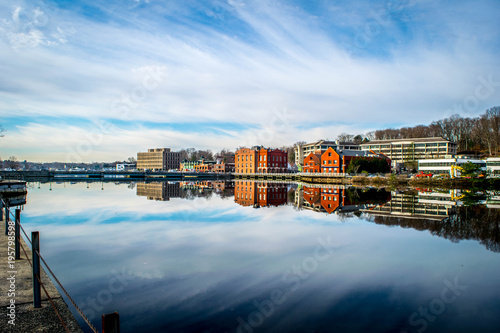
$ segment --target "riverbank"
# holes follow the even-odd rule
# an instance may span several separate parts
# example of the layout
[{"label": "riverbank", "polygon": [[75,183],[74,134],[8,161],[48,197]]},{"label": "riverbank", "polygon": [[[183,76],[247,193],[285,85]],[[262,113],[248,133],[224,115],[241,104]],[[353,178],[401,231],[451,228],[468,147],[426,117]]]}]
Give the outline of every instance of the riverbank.
[{"label": "riverbank", "polygon": [[[0,270],[5,277],[0,285],[0,332],[17,332],[21,333],[30,332],[45,332],[50,333],[66,331],[49,300],[42,287],[41,294],[41,308],[33,308],[33,295],[32,270],[29,261],[31,261],[31,250],[23,239],[21,241],[22,246],[26,251],[26,255],[21,247],[21,259],[9,262],[8,252],[12,252],[9,248],[8,239],[4,232],[5,220],[2,220],[1,224],[2,228],[0,234]],[[71,333],[82,333],[83,332],[64,300],[42,267],[41,272],[41,280],[51,298],[54,305]]]},{"label": "riverbank", "polygon": [[454,179],[446,178],[408,178],[405,176],[392,175],[388,177],[384,176],[373,177],[357,176],[351,178],[351,183],[355,185],[393,186],[428,187],[450,188],[461,189],[468,189],[472,188],[476,189],[489,190],[500,189],[500,178],[458,178]]}]

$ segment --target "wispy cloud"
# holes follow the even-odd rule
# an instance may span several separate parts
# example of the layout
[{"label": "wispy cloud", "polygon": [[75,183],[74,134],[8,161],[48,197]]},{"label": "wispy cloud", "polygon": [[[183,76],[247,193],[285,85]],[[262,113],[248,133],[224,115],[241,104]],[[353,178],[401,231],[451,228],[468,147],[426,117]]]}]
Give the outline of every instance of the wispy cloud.
[{"label": "wispy cloud", "polygon": [[[117,129],[92,150],[87,159],[123,159],[140,146],[198,147],[212,145],[213,150],[228,144],[230,149],[241,144],[234,136],[244,126],[261,129],[268,127],[274,110],[286,108],[295,112],[286,133],[276,133],[268,145],[280,145],[323,137],[335,138],[341,131],[362,132],[395,124],[409,125],[428,122],[449,115],[453,106],[475,91],[478,77],[492,74],[495,81],[500,81],[498,71],[499,3],[492,1],[447,3],[443,1],[359,2],[339,2],[334,6],[325,2],[246,1],[161,2],[133,1],[108,4],[86,1],[68,3],[59,7],[45,3],[12,2],[0,6],[0,68],[3,78],[0,82],[0,111],[4,123],[16,122],[3,140],[0,154],[15,154],[17,148],[23,147],[21,159],[40,158],[44,151],[53,159],[64,160],[68,140],[50,139],[51,149],[38,141],[39,131],[64,136],[62,132],[81,133],[93,130],[88,123],[103,120],[113,122]],[[146,68],[165,68],[164,76],[153,89],[145,89]],[[487,107],[498,104],[500,93],[498,88],[488,100],[482,101],[475,112],[479,114]],[[131,98],[133,105],[126,114],[116,104],[116,99]],[[34,126],[37,118],[50,116],[58,120],[53,123]],[[176,124],[192,123],[195,131],[186,131],[185,127]],[[156,123],[165,125],[166,130],[156,129],[147,124]],[[219,134],[204,130],[204,125],[221,130]],[[70,135],[75,142],[82,135]]]}]

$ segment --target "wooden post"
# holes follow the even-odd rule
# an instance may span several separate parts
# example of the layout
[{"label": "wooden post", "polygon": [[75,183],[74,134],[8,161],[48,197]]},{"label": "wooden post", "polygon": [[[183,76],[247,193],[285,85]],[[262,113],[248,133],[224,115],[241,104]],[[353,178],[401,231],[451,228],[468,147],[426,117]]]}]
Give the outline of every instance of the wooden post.
[{"label": "wooden post", "polygon": [[16,260],[20,259],[20,241],[21,237],[20,232],[20,219],[21,211],[20,209],[16,209],[15,212],[15,258]]},{"label": "wooden post", "polygon": [[32,243],[32,251],[33,273],[33,304],[35,308],[41,308],[41,299],[40,280],[39,282],[40,276],[40,259],[38,253],[40,252],[39,239],[39,231],[35,231],[31,233]]},{"label": "wooden post", "polygon": [[116,312],[113,313],[104,315],[103,313],[102,317],[102,333],[120,333],[119,316],[120,315]]},{"label": "wooden post", "polygon": [[8,235],[8,223],[10,219],[9,213],[9,209],[7,205],[5,207],[5,235]]}]

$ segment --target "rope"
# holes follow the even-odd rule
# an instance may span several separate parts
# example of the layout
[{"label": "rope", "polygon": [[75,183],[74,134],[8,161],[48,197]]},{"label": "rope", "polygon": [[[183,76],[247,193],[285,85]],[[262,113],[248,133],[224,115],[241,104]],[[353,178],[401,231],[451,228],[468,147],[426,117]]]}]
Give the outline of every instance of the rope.
[{"label": "rope", "polygon": [[[62,285],[39,252],[40,251],[36,251],[36,252],[42,261],[46,268],[50,273],[61,289],[70,301],[77,311],[88,325],[94,333],[99,333],[97,329],[94,327],[90,321],[84,314],[74,301],[66,290]],[[53,304],[50,297],[44,287],[40,280],[39,281],[56,312],[58,316],[62,322],[62,319]],[[27,240],[32,245],[31,241],[24,229],[19,221],[14,221],[19,225]],[[32,266],[31,262],[27,255],[25,249],[20,242],[21,247],[22,247],[27,259],[31,266]],[[67,332],[70,333],[63,321],[62,323],[65,328]],[[6,209],[10,212],[10,209]],[[2,198],[1,200],[5,203]]]},{"label": "rope", "polygon": [[36,252],[42,261],[47,269],[55,280],[61,289],[65,294],[70,301],[81,316],[84,320],[87,323],[94,333],[99,333],[95,327],[92,324],[89,319],[85,316],[81,310],[74,301],[57,278],[44,259],[37,250]]},{"label": "rope", "polygon": [[[48,298],[51,305],[56,313],[56,314],[61,322],[67,333],[71,333],[68,328],[66,324],[62,318],[60,314],[52,300],[43,283],[40,278],[37,274],[37,279],[42,287],[45,293]],[[33,271],[33,265],[30,260],[21,242],[20,244],[22,249]]]}]

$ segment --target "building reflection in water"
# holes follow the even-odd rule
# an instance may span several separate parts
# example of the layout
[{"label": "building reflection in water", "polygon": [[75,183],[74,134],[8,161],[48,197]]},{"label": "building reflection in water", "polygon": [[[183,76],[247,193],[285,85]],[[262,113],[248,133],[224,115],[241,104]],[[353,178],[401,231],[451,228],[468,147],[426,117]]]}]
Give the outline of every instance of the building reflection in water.
[{"label": "building reflection in water", "polygon": [[166,201],[174,197],[178,197],[189,200],[198,197],[209,197],[216,195],[226,199],[233,198],[238,205],[257,208],[262,207],[274,207],[292,203],[297,210],[310,210],[321,213],[338,215],[341,220],[357,217],[370,222],[391,226],[398,226],[423,231],[428,231],[434,235],[456,242],[463,240],[475,240],[491,251],[500,252],[500,197],[497,192],[485,192],[475,193],[464,190],[426,190],[420,189],[389,191],[384,189],[335,186],[300,185],[275,182],[257,182],[245,180],[235,181],[165,182],[137,183],[137,195],[146,197],[150,200]]},{"label": "building reflection in water", "polygon": [[286,183],[274,182],[259,182],[241,180],[235,181],[234,202],[242,206],[251,206],[255,208],[277,206],[287,204],[288,200],[288,194],[290,187],[290,185]]},{"label": "building reflection in water", "polygon": [[463,240],[475,240],[491,251],[500,252],[500,208],[500,196],[496,193],[476,193],[454,189],[437,191],[427,190],[387,191],[383,189],[368,188],[368,189],[336,187],[303,186],[295,192],[295,204],[298,209],[306,209],[329,214],[333,213],[340,214],[344,217],[351,217],[355,215],[367,221],[388,226],[399,226],[405,228],[411,228],[422,231],[428,231],[432,234],[456,242]]},{"label": "building reflection in water", "polygon": [[142,196],[147,197],[148,200],[167,201],[174,197],[180,197],[180,186],[179,182],[138,182],[136,186],[136,192],[137,196]]}]

